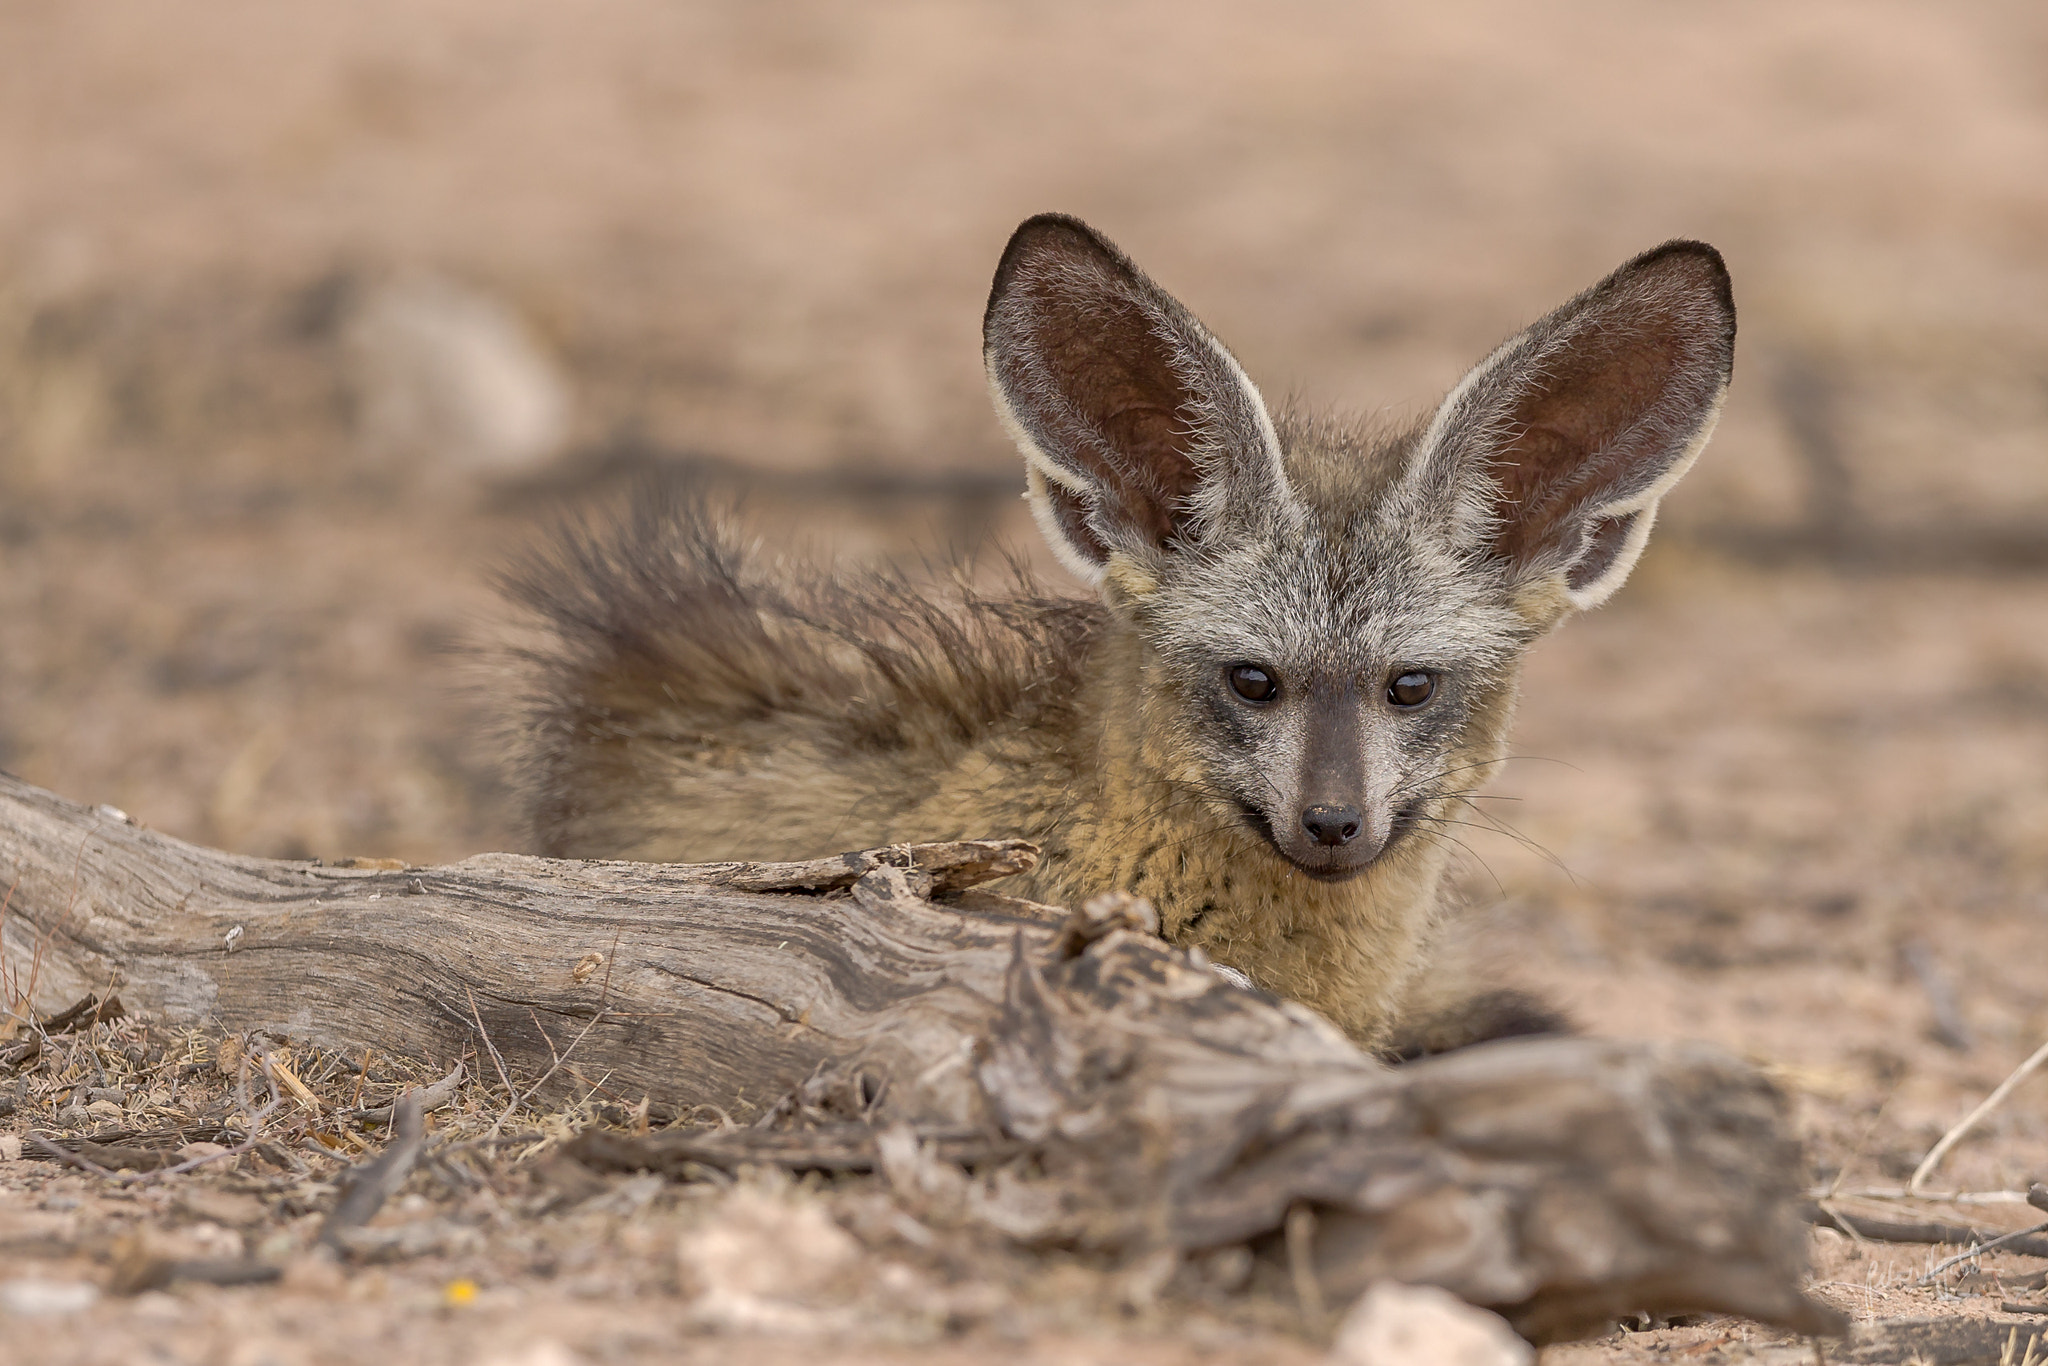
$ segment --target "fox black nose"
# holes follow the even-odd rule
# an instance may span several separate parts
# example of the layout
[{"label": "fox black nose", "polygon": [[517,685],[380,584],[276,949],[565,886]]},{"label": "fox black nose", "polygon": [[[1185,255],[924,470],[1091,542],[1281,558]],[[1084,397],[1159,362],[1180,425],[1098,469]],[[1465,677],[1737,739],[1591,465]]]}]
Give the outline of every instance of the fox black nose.
[{"label": "fox black nose", "polygon": [[1358,809],[1348,806],[1315,805],[1307,808],[1302,815],[1302,825],[1320,845],[1337,846],[1349,843],[1358,835],[1361,827],[1361,817]]}]

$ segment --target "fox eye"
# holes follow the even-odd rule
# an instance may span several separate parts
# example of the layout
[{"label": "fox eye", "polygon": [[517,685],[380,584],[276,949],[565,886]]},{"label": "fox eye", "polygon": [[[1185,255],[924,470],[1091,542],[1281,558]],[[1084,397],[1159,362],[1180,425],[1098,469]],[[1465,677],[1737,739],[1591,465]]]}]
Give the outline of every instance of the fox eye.
[{"label": "fox eye", "polygon": [[1269,672],[1255,665],[1241,664],[1229,668],[1228,679],[1232,690],[1240,697],[1248,701],[1261,703],[1271,701],[1277,696],[1279,689],[1278,681]]},{"label": "fox eye", "polygon": [[1426,672],[1412,671],[1397,676],[1389,683],[1387,694],[1389,703],[1398,708],[1409,709],[1421,706],[1433,695],[1436,684],[1434,676]]}]

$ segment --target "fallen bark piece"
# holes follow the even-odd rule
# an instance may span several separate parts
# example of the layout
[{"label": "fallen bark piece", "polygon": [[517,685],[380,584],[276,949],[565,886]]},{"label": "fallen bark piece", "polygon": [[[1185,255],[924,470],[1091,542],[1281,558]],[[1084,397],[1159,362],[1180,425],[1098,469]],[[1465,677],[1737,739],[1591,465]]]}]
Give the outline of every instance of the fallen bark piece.
[{"label": "fallen bark piece", "polygon": [[34,1028],[45,1034],[57,1034],[72,1029],[82,1021],[89,1025],[123,1018],[125,1012],[118,996],[110,996],[103,1002],[97,994],[88,993],[83,999],[49,1017],[37,1020]]},{"label": "fallen bark piece", "polygon": [[[1345,1303],[1378,1279],[1433,1285],[1500,1312],[1532,1340],[1586,1333],[1625,1313],[1733,1312],[1805,1331],[1836,1331],[1842,1318],[1801,1296],[1806,1236],[1798,1214],[1799,1158],[1781,1097],[1752,1069],[1713,1050],[1573,1039],[1495,1044],[1390,1071],[1306,1009],[1239,986],[1147,933],[1138,907],[1104,905],[1064,922],[932,898],[1029,865],[1029,848],[1011,840],[891,848],[799,865],[662,866],[486,855],[441,868],[347,869],[237,857],[184,844],[0,776],[0,864],[17,881],[0,942],[10,964],[41,963],[36,990],[55,1004],[114,984],[130,1007],[178,1022],[447,1062],[473,1049],[518,1097],[604,1095],[669,1117],[695,1108],[776,1126],[697,1134],[642,1162],[659,1170],[753,1160],[845,1172],[875,1165],[1008,1239],[1149,1257],[1245,1246],[1264,1255],[1293,1223],[1295,1256],[1327,1304]],[[419,1115],[403,1103],[375,1186],[388,1189]],[[870,1148],[847,1124],[897,1135]]]},{"label": "fallen bark piece", "polygon": [[[103,1002],[97,994],[90,993],[72,1005],[47,1016],[25,1020],[19,1016],[11,1016],[0,1024],[0,1041],[10,1037],[25,1023],[32,1031],[29,1037],[0,1050],[0,1066],[19,1067],[36,1059],[46,1038],[74,1029],[82,1022],[87,1026],[122,1019],[126,1010],[116,995]],[[0,1005],[12,1006],[12,1002],[0,997]]]}]

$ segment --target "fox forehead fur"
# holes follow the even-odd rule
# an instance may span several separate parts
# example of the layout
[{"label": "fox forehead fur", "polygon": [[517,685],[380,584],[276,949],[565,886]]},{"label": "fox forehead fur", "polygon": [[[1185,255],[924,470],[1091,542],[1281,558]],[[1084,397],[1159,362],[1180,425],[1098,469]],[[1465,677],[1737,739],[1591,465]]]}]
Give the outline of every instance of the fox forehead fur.
[{"label": "fox forehead fur", "polygon": [[1493,351],[1420,424],[1395,432],[1270,411],[1222,343],[1100,235],[1074,219],[1048,214],[1021,225],[999,264],[985,320],[985,356],[998,414],[1025,458],[1027,496],[1051,546],[1097,595],[1049,597],[1021,576],[1013,591],[931,590],[893,572],[849,573],[742,551],[738,531],[685,492],[651,490],[616,526],[571,534],[512,580],[550,632],[531,660],[523,758],[539,845],[553,855],[669,860],[792,859],[893,842],[1015,835],[1040,843],[1042,862],[1008,890],[1057,903],[1115,888],[1150,898],[1166,935],[1316,1008],[1365,1043],[1381,1043],[1416,990],[1461,809],[1502,759],[1522,652],[1538,635],[1618,588],[1643,546],[1659,500],[1706,444],[1730,373],[1735,320],[1725,270],[1711,247],[1677,241],[1642,255]]}]

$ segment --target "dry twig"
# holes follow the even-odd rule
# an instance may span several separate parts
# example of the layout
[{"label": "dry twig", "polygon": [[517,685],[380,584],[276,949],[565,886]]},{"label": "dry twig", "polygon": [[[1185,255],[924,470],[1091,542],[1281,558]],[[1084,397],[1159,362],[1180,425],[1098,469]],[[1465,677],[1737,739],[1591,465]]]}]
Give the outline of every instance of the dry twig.
[{"label": "dry twig", "polygon": [[1305,1321],[1313,1329],[1319,1329],[1327,1317],[1327,1306],[1315,1264],[1314,1247],[1316,1220],[1312,1209],[1307,1203],[1298,1203],[1288,1210],[1283,1227],[1290,1277],[1298,1306]]},{"label": "dry twig", "polygon": [[[450,1071],[440,1079],[426,1086],[417,1088],[411,1094],[419,1098],[423,1113],[438,1110],[452,1102],[468,1073],[466,1063],[459,1059]],[[336,1112],[338,1118],[386,1124],[392,1123],[396,1105],[386,1105],[381,1107],[360,1108]]]},{"label": "dry twig", "polygon": [[1849,1215],[1822,1203],[1807,1206],[1804,1216],[1809,1223],[1822,1227],[1836,1227],[1854,1238],[1884,1243],[1972,1246],[1999,1240],[2011,1250],[2027,1255],[2048,1257],[2048,1238],[2032,1238],[2020,1230],[2018,1234],[1938,1222],[1896,1222]]},{"label": "dry twig", "polygon": [[2048,1061],[2048,1041],[2024,1061],[1981,1102],[1939,1140],[1923,1159],[1912,1175],[1907,1187],[1908,1192],[1919,1193],[1925,1182],[1952,1148],[1985,1117],[1995,1110],[2036,1070]]},{"label": "dry twig", "polygon": [[1992,1238],[1964,1252],[1943,1260],[1916,1280],[1915,1284],[1925,1284],[1947,1269],[1962,1262],[1974,1259],[1987,1252],[2008,1247],[2024,1239],[2048,1232],[2048,1221]]},{"label": "dry twig", "polygon": [[344,1235],[372,1219],[392,1193],[396,1192],[410,1173],[424,1146],[425,1128],[422,1089],[415,1089],[396,1102],[391,1142],[380,1156],[350,1169],[344,1176],[345,1191],[317,1234],[315,1244],[340,1251],[345,1248]]}]

